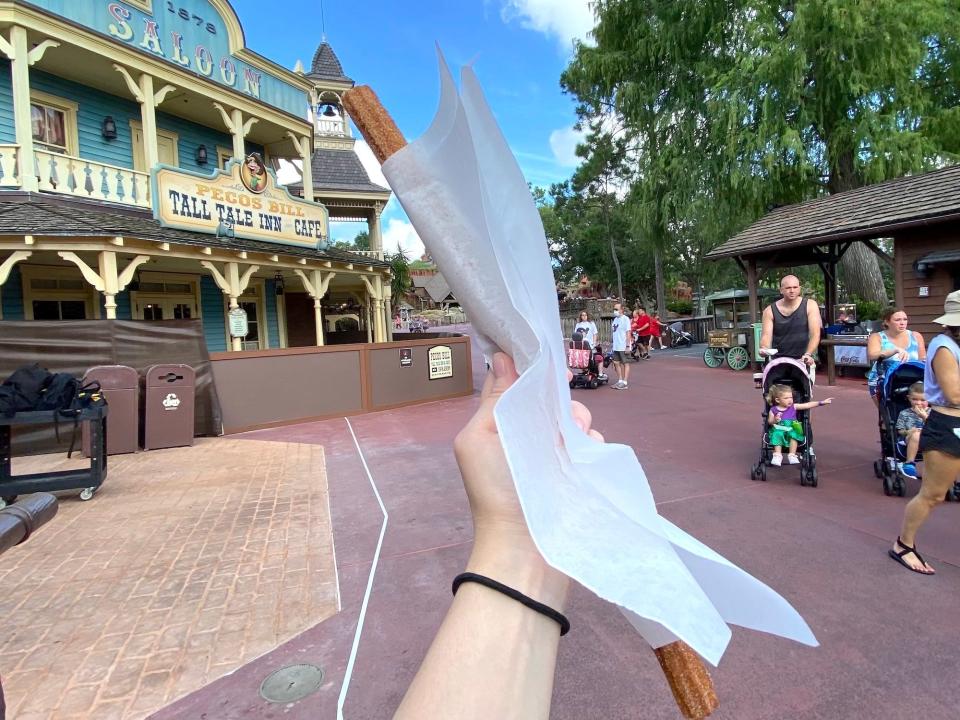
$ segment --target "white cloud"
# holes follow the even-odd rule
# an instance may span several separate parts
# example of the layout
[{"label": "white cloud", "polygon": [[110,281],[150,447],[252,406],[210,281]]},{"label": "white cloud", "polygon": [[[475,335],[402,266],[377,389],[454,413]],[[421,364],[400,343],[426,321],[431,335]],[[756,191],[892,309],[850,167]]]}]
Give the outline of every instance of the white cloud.
[{"label": "white cloud", "polygon": [[594,26],[594,17],[589,0],[501,0],[501,18],[506,24],[516,20],[524,27],[557,39],[565,51],[570,52],[573,40],[588,41],[588,35]]},{"label": "white cloud", "polygon": [[424,245],[412,224],[404,218],[390,218],[382,229],[384,252],[393,253],[401,248],[410,260],[420,259],[425,250]]},{"label": "white cloud", "polygon": [[581,161],[577,156],[575,152],[577,145],[583,142],[586,132],[569,127],[552,131],[549,138],[549,142],[555,161],[560,165],[566,167],[577,167]]},{"label": "white cloud", "polygon": [[282,185],[301,182],[301,174],[300,170],[302,166],[302,162],[298,160],[292,161],[281,158],[279,161],[279,167],[276,173],[278,183]]}]

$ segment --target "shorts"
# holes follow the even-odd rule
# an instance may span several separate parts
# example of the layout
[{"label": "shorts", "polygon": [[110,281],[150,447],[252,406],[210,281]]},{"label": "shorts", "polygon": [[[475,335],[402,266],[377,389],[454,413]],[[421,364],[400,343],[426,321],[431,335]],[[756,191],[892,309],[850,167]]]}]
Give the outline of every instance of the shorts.
[{"label": "shorts", "polygon": [[960,433],[960,418],[933,410],[924,425],[921,434],[919,448],[921,452],[938,451],[960,458],[960,436],[956,433]]},{"label": "shorts", "polygon": [[640,335],[638,338],[639,343],[645,346],[649,346],[651,339],[652,335]]},{"label": "shorts", "polygon": [[613,360],[618,363],[625,364],[627,361],[627,355],[626,351],[616,350],[613,353]]}]

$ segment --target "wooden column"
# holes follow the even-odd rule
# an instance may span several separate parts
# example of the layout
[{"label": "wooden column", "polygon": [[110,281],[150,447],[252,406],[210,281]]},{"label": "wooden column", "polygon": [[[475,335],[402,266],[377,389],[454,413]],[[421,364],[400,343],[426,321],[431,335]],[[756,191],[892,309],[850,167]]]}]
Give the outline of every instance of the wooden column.
[{"label": "wooden column", "polygon": [[135,81],[129,72],[122,66],[115,63],[114,68],[123,77],[128,89],[140,105],[145,169],[148,173],[159,164],[159,151],[157,139],[156,108],[175,87],[169,84],[164,85],[158,92],[154,90],[153,77],[146,73],[140,75],[139,80]]},{"label": "wooden column", "polygon": [[383,203],[376,202],[368,220],[368,225],[370,249],[378,252],[378,258],[383,260],[383,246],[381,224],[381,215],[384,208]]},{"label": "wooden column", "polygon": [[305,136],[298,136],[291,132],[287,133],[295,147],[300,157],[302,164],[301,174],[302,178],[303,196],[304,200],[312,202],[314,199],[312,173],[312,148],[310,138]]},{"label": "wooden column", "polygon": [[749,310],[751,323],[759,322],[759,307],[757,291],[758,290],[757,263],[755,259],[749,259],[746,265],[747,280],[749,296]]},{"label": "wooden column", "polygon": [[29,74],[29,67],[41,59],[47,49],[59,46],[58,41],[46,40],[29,49],[27,30],[23,27],[15,25],[10,28],[10,37],[9,41],[0,34],[0,50],[11,62],[11,84],[15,138],[18,147],[18,161],[21,186],[24,190],[39,191],[33,140]]},{"label": "wooden column", "polygon": [[242,113],[239,109],[234,109],[229,112],[218,103],[214,102],[212,106],[218,110],[227,128],[232,135],[233,147],[233,158],[242,161],[246,155],[245,148],[245,138],[253,124],[259,120],[252,117],[244,121]]},{"label": "wooden column", "polygon": [[[224,274],[210,261],[201,261],[201,265],[209,270],[216,284],[228,298],[229,306],[231,310],[239,307],[238,299],[247,287],[253,274],[259,269],[259,265],[250,265],[241,276],[239,269],[239,264],[235,262],[227,262]],[[242,351],[242,338],[231,337],[231,351]]]},{"label": "wooden column", "polygon": [[324,337],[321,302],[328,289],[330,282],[336,274],[332,272],[324,274],[318,269],[310,270],[310,275],[299,269],[293,270],[300,278],[306,290],[314,302],[316,346],[324,346]]}]

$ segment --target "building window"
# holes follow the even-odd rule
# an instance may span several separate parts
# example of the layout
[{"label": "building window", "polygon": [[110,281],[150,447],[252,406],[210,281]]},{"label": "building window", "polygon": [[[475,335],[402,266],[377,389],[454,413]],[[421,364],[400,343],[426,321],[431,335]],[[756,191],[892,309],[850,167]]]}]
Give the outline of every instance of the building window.
[{"label": "building window", "polygon": [[133,306],[133,316],[138,319],[158,321],[163,320],[187,320],[199,317],[199,290],[197,280],[195,276],[144,272],[140,276],[136,291],[130,293]]},{"label": "building window", "polygon": [[261,350],[260,333],[261,320],[258,313],[258,302],[255,300],[239,302],[239,306],[247,313],[248,329],[248,333],[243,339],[243,350]]},{"label": "building window", "polygon": [[77,104],[67,100],[36,91],[31,91],[31,116],[32,136],[35,144],[40,149],[63,154],[77,155]]},{"label": "building window", "polygon": [[224,171],[232,159],[233,154],[232,149],[228,149],[217,145],[218,168]]},{"label": "building window", "polygon": [[78,269],[60,266],[41,266],[21,265],[25,316],[26,320],[72,320],[95,319],[99,317],[99,294],[82,277]]},{"label": "building window", "polygon": [[86,302],[82,300],[32,300],[33,320],[86,320]]}]

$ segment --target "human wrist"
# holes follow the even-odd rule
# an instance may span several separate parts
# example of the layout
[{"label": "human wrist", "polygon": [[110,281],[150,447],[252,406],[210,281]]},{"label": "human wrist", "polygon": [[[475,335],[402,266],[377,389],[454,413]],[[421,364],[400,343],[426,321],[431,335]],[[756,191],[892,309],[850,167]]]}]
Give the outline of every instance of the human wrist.
[{"label": "human wrist", "polygon": [[540,554],[526,529],[495,527],[491,525],[477,527],[473,550],[466,566],[466,571],[490,577],[560,612],[564,610],[570,582],[569,577],[549,565]]}]

